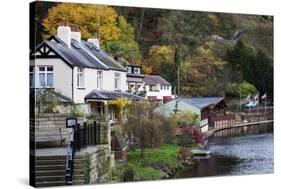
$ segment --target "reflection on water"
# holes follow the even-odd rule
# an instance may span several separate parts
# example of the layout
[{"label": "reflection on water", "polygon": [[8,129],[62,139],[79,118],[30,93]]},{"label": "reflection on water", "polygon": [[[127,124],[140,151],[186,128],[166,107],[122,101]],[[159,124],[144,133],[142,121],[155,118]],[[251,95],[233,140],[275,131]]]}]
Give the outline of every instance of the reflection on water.
[{"label": "reflection on water", "polygon": [[234,137],[222,138],[215,138],[210,140],[208,149],[213,153],[209,159],[201,159],[199,163],[194,166],[192,170],[185,169],[180,171],[176,176],[177,178],[196,177],[206,176],[229,175],[237,175],[256,174],[273,173],[274,169],[273,162],[273,133],[269,133],[265,134],[253,135]]}]

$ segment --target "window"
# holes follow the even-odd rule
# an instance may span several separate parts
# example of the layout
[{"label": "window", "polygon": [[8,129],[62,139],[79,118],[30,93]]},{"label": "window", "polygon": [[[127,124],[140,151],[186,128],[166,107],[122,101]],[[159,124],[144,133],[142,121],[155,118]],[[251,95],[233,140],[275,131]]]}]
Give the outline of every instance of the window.
[{"label": "window", "polygon": [[29,71],[29,86],[32,87],[34,86],[34,66],[30,66]]},{"label": "window", "polygon": [[119,90],[120,88],[120,73],[117,73],[117,72],[113,75],[115,76],[114,81],[114,88]]},{"label": "window", "polygon": [[132,68],[131,67],[127,67],[127,71],[128,73],[132,73]]},{"label": "window", "polygon": [[79,88],[83,88],[84,86],[84,69],[82,68],[78,68],[77,73],[77,87]]},{"label": "window", "polygon": [[39,85],[42,87],[52,87],[53,85],[53,67],[51,66],[39,66]]},{"label": "window", "polygon": [[134,68],[134,73],[136,74],[140,74],[140,68]]},{"label": "window", "polygon": [[102,71],[97,71],[97,87],[98,89],[102,89],[103,75]]}]

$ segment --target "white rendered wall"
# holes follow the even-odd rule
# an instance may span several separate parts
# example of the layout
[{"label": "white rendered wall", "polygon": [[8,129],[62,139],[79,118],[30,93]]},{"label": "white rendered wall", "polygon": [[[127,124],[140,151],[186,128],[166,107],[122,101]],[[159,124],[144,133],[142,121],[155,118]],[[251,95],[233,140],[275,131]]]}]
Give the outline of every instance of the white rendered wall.
[{"label": "white rendered wall", "polygon": [[126,73],[112,70],[100,70],[89,68],[84,68],[84,87],[82,88],[78,88],[77,85],[77,68],[79,67],[74,67],[74,102],[77,103],[84,103],[84,99],[86,95],[90,93],[92,90],[97,89],[97,71],[102,71],[102,89],[99,90],[105,90],[110,91],[119,90],[114,88],[114,84],[115,74],[116,72],[120,73],[120,91],[125,91],[126,89]]},{"label": "white rendered wall", "polygon": [[145,87],[146,93],[146,97],[151,96],[156,96],[158,100],[163,100],[163,97],[166,96],[172,96],[171,88],[172,88],[170,85],[168,90],[161,89],[161,87],[158,88],[161,90],[157,91],[149,91],[149,85],[146,85]]},{"label": "white rendered wall", "polygon": [[56,91],[69,98],[72,99],[72,68],[65,63],[65,62],[60,59],[52,59],[43,58],[45,59],[38,58],[33,61],[31,61],[31,65],[34,64],[35,68],[35,73],[34,71],[35,79],[35,88],[42,88],[39,84],[39,66],[53,66],[53,87]]},{"label": "white rendered wall", "polygon": [[[31,66],[35,65],[35,87],[40,89],[39,80],[39,66],[53,66],[53,88],[58,92],[74,101],[74,103],[85,103],[84,99],[86,95],[90,93],[93,89],[97,89],[97,69],[89,68],[84,68],[84,88],[77,88],[77,67],[73,67],[73,79],[74,83],[73,94],[73,100],[72,97],[72,68],[65,63],[65,62],[60,59],[42,59],[38,58],[34,61],[31,61]],[[126,72],[123,72],[111,70],[99,70],[103,72],[102,86],[102,90],[112,91],[119,90],[114,88],[114,81],[116,72],[120,73],[120,91],[126,91]]]}]

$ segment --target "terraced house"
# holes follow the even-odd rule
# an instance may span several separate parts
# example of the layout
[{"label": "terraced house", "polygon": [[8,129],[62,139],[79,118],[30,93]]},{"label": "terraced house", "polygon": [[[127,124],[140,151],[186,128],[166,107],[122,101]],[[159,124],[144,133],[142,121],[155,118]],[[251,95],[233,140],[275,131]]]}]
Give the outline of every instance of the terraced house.
[{"label": "terraced house", "polygon": [[135,100],[142,99],[139,96],[126,92],[126,69],[118,62],[101,49],[97,39],[88,39],[87,41],[81,40],[81,36],[80,32],[74,32],[67,26],[59,26],[57,30],[57,34],[50,37],[37,46],[35,50],[31,52],[30,79],[30,87],[38,89],[50,88],[71,101],[83,108],[85,112],[90,111],[98,115],[104,115],[110,119],[115,119],[116,116],[114,107],[109,107],[107,103],[110,100],[118,98],[125,98]]},{"label": "terraced house", "polygon": [[161,103],[165,103],[171,101],[174,97],[174,95],[172,95],[172,85],[161,76],[159,75],[152,75],[142,74],[141,71],[141,66],[136,65],[132,64],[128,64],[130,65],[127,65],[127,91],[134,94],[140,95],[151,101],[157,101]]}]

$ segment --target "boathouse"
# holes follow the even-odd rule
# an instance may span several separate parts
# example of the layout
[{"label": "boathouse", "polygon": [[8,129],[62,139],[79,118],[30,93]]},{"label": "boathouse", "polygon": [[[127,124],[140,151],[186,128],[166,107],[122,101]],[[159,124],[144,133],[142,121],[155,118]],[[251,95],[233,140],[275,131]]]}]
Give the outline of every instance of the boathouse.
[{"label": "boathouse", "polygon": [[226,114],[225,109],[227,105],[224,97],[180,97],[182,98],[175,99],[171,101],[156,108],[156,111],[160,113],[166,117],[168,117],[174,114],[188,111],[192,112],[198,115],[199,120],[198,125],[203,133],[215,127],[223,127],[227,125],[232,125],[234,122],[234,115],[230,115]]}]

